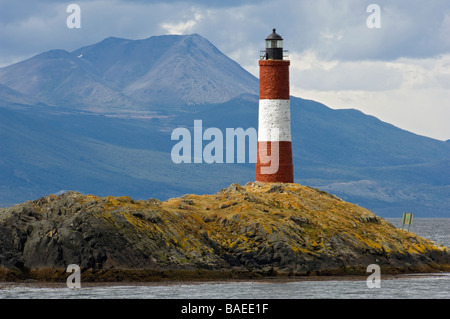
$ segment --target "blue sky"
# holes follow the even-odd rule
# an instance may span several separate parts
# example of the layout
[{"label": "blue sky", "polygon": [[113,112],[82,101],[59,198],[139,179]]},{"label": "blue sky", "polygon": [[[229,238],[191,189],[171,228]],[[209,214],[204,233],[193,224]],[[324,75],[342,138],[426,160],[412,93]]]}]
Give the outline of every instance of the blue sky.
[{"label": "blue sky", "polygon": [[[0,66],[5,66],[50,49],[62,49],[71,50],[100,41],[109,36],[140,39],[163,34],[184,34],[199,33],[257,77],[259,52],[264,46],[264,39],[274,26],[285,39],[285,49],[289,50],[291,62],[291,93],[296,96],[319,101],[333,108],[354,108],[415,133],[443,140],[450,139],[450,2],[446,0],[423,1],[415,0],[376,1],[352,0],[229,1],[135,1],[117,0],[109,1],[0,0]],[[77,3],[81,9],[81,29],[68,29],[66,23],[67,5]],[[370,15],[367,11],[368,4],[377,4],[380,8],[381,28],[369,29],[366,22]]]}]

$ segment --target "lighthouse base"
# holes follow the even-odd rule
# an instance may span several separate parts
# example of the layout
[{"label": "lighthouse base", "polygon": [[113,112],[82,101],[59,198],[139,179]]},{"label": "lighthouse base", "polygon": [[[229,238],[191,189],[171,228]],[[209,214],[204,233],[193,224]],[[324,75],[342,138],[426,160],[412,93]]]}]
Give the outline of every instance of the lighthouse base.
[{"label": "lighthouse base", "polygon": [[266,142],[259,141],[258,144],[257,159],[255,175],[256,175],[256,181],[263,182],[270,182],[293,183],[294,181],[292,158],[292,147],[290,141]]}]

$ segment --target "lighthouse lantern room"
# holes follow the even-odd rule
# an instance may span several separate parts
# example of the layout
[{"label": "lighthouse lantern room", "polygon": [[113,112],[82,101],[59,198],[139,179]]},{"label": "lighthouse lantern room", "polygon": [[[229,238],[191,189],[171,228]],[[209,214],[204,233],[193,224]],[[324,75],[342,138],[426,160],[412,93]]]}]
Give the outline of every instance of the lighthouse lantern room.
[{"label": "lighthouse lantern room", "polygon": [[283,39],[280,35],[276,33],[276,29],[274,28],[272,33],[266,38],[266,59],[269,60],[283,60]]}]

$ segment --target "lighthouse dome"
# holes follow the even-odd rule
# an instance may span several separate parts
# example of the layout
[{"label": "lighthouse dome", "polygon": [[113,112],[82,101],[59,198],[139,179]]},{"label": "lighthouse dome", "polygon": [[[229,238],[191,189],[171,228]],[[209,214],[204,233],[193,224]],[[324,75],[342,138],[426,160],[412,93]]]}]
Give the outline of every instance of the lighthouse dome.
[{"label": "lighthouse dome", "polygon": [[272,33],[267,36],[266,40],[283,40],[283,39],[280,35],[276,33],[276,29],[274,28]]}]

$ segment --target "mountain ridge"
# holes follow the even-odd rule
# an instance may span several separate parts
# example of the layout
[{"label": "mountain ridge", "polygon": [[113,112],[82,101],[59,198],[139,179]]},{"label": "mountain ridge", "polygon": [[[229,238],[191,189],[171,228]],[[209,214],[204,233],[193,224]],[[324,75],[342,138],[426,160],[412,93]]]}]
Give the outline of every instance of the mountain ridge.
[{"label": "mountain ridge", "polygon": [[145,110],[149,107],[191,104],[220,103],[244,93],[256,93],[258,81],[238,64],[227,57],[207,40],[197,34],[183,36],[173,35],[154,36],[141,40],[133,40],[111,37],[92,45],[86,46],[71,52],[59,49],[51,50],[38,54],[31,58],[0,69],[0,82],[20,93],[38,98],[41,102],[55,106],[65,105],[97,112],[108,112],[108,107],[123,111],[128,108]]}]

